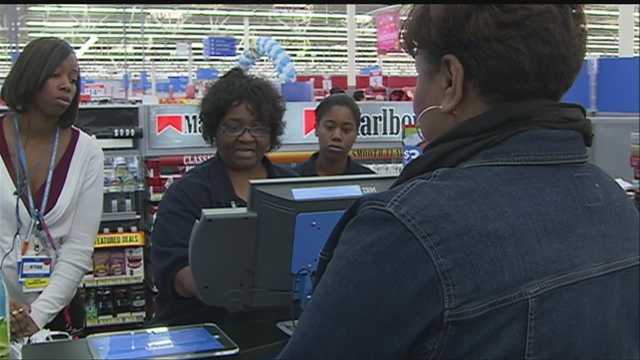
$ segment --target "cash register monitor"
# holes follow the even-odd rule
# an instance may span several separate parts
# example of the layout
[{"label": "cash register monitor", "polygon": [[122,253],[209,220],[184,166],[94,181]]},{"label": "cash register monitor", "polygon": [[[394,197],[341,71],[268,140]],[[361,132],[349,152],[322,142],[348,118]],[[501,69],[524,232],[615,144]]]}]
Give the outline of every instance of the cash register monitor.
[{"label": "cash register monitor", "polygon": [[201,218],[194,226],[191,236],[189,254],[193,275],[202,301],[211,306],[221,306],[233,311],[275,306],[288,306],[291,302],[295,275],[303,271],[311,271],[315,268],[320,251],[343,212],[357,199],[365,194],[387,190],[396,178],[395,176],[372,175],[355,175],[351,176],[294,178],[251,180],[248,208],[203,209]]}]

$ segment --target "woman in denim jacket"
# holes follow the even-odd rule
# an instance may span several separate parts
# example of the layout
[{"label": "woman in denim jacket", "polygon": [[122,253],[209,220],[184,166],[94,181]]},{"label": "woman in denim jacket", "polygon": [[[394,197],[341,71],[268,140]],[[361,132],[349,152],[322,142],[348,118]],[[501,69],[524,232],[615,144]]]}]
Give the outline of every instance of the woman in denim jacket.
[{"label": "woman in denim jacket", "polygon": [[591,126],[582,107],[558,102],[573,82],[582,65],[587,39],[584,10],[580,4],[462,5],[414,5],[404,25],[403,48],[415,58],[418,81],[413,107],[427,145],[423,155],[407,165],[390,191],[364,196],[347,211],[325,246],[317,272],[318,283],[292,337],[279,359],[459,359],[536,358],[624,359],[639,358],[639,221],[638,212],[621,188],[599,168],[587,162],[587,150],[592,140]]}]

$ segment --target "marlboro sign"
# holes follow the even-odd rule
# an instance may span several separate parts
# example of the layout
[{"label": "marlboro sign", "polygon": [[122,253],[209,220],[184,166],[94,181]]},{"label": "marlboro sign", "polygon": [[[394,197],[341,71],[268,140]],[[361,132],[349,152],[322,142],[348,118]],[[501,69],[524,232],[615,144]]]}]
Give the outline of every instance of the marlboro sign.
[{"label": "marlboro sign", "polygon": [[[199,110],[197,106],[189,105],[150,105],[147,112],[148,136],[143,140],[147,142],[148,149],[154,154],[166,154],[166,149],[179,153],[185,153],[185,149],[202,152],[212,147],[204,141],[201,135],[202,127],[199,117]],[[402,130],[403,126],[415,124],[415,117],[411,102],[364,102],[359,104],[361,111],[361,115],[357,143],[390,143],[401,146],[402,142]],[[315,110],[318,102],[288,102],[284,116],[286,125],[281,139],[283,145],[303,144],[316,145],[317,141],[315,134],[316,123]]]},{"label": "marlboro sign", "polygon": [[[381,107],[376,109],[377,111],[361,113],[360,123],[358,133],[359,138],[401,137],[402,126],[415,123],[415,115],[411,112],[406,112],[406,110],[400,110],[393,106]],[[305,138],[310,136],[314,133],[316,126],[316,120],[315,113],[313,108],[305,108],[303,111],[303,122],[302,131]]]},{"label": "marlboro sign", "polygon": [[187,113],[185,114],[161,114],[156,116],[156,135],[159,135],[166,131],[170,130],[182,135],[201,135],[202,131],[202,125],[198,113]]}]

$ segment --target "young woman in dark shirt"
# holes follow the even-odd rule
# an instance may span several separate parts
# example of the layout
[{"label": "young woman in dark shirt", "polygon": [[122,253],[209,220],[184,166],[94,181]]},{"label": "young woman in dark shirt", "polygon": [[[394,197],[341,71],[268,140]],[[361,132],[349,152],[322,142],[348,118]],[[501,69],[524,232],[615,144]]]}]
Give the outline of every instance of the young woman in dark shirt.
[{"label": "young woman in dark shirt", "polygon": [[366,174],[375,174],[372,170],[351,159],[349,152],[356,140],[360,121],[360,109],[354,100],[346,94],[334,94],[324,99],[317,107],[315,111],[316,117],[316,128],[315,132],[319,143],[319,151],[314,153],[308,160],[294,168],[301,176],[320,176]]}]

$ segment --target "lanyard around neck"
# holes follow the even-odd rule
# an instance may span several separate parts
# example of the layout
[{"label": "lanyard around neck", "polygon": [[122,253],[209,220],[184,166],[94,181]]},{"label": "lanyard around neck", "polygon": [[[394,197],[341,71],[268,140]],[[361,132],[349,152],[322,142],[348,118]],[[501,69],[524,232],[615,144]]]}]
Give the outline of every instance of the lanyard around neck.
[{"label": "lanyard around neck", "polygon": [[[29,203],[29,210],[31,217],[39,219],[43,217],[45,212],[50,191],[54,166],[56,157],[59,140],[59,129],[57,126],[55,133],[51,151],[51,157],[49,162],[44,192],[40,208],[35,207],[34,199],[29,185],[28,176],[26,154],[25,150],[21,141],[19,127],[19,115],[17,114],[13,117],[13,121],[16,134],[16,142],[18,162],[18,186],[20,187],[25,186],[27,190],[27,195]],[[21,194],[23,189],[18,189]]]}]

